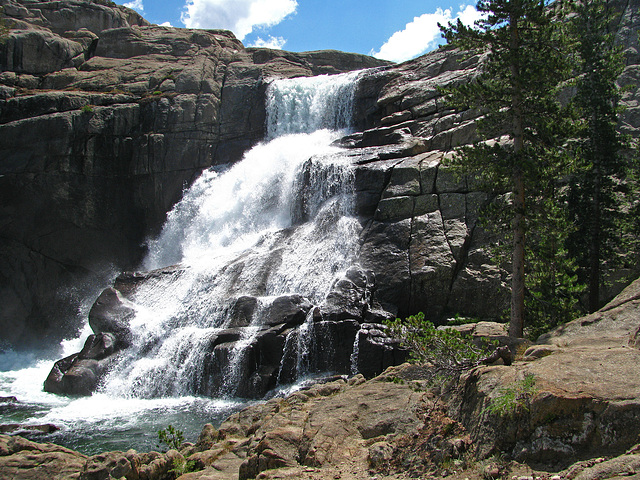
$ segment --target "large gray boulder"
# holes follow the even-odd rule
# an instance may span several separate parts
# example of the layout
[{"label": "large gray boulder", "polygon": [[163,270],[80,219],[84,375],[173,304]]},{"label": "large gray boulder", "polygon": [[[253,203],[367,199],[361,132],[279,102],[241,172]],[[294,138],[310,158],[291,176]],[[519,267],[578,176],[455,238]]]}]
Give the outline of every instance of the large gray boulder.
[{"label": "large gray boulder", "polygon": [[135,314],[135,309],[131,306],[127,304],[127,302],[115,288],[107,288],[101,294],[95,302],[90,310],[88,320],[91,328],[96,334],[105,333],[112,334],[120,347],[129,345],[131,333],[129,327],[129,323]]}]

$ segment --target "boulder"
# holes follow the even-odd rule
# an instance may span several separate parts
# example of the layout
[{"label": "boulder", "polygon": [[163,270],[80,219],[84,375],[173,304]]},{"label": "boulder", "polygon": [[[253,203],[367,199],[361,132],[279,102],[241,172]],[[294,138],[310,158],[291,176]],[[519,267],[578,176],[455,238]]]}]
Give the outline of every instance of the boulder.
[{"label": "boulder", "polygon": [[99,480],[124,477],[129,478],[138,478],[139,473],[135,456],[132,452],[127,454],[120,452],[109,452],[92,456],[88,458],[79,476],[79,480]]},{"label": "boulder", "polygon": [[0,434],[12,434],[20,433],[22,436],[28,433],[33,434],[47,434],[52,433],[61,429],[57,426],[52,424],[30,425],[26,424],[2,424],[0,427]]},{"label": "boulder", "polygon": [[314,312],[314,316],[327,320],[337,321],[351,319],[362,320],[369,308],[373,308],[373,296],[376,289],[376,278],[373,271],[366,271],[358,266],[352,266],[345,273],[344,278],[340,278],[335,281],[325,299],[318,307],[318,311]]},{"label": "boulder", "polygon": [[83,349],[79,352],[78,357],[80,359],[90,359],[101,360],[108,357],[116,352],[117,341],[114,334],[101,332],[95,335],[90,335],[85,342]]},{"label": "boulder", "polygon": [[0,435],[0,477],[9,479],[22,480],[38,480],[44,478],[55,480],[60,480],[77,477],[78,473],[83,469],[87,457],[75,451],[53,444],[41,444],[27,440],[18,436]]},{"label": "boulder", "polygon": [[116,289],[109,287],[102,292],[93,305],[89,313],[89,324],[94,332],[99,333],[107,333],[112,334],[111,337],[100,337],[105,339],[114,337],[120,346],[126,346],[130,341],[131,333],[129,327],[129,322],[135,314],[135,310],[128,302]]},{"label": "boulder", "polygon": [[71,367],[79,355],[76,353],[55,362],[44,383],[44,390],[48,392],[62,394],[66,393],[63,386],[62,381],[65,374]]},{"label": "boulder", "polygon": [[299,324],[304,322],[307,314],[312,307],[310,301],[302,296],[293,294],[278,297],[262,308],[264,309],[260,312],[262,319],[261,324],[271,326],[282,324]]},{"label": "boulder", "polygon": [[[605,455],[619,455],[635,444],[640,433],[640,387],[635,370],[640,353],[628,345],[629,335],[637,330],[640,306],[636,300],[640,291],[640,280],[636,280],[613,301],[598,312],[568,323],[543,336],[525,352],[527,362],[516,362],[510,367],[503,366],[481,367],[464,375],[450,404],[452,416],[460,420],[468,430],[480,456],[488,456],[498,451],[506,452],[519,461],[546,463],[560,470],[576,459]],[[511,413],[501,413],[489,407],[495,402],[503,402],[508,389],[519,392],[520,399],[511,405]],[[524,387],[525,376],[533,379],[534,385],[528,391]]]},{"label": "boulder", "polygon": [[371,378],[378,375],[391,366],[404,363],[409,358],[409,351],[401,347],[397,339],[393,339],[386,334],[386,326],[379,324],[363,323],[358,331],[354,350],[357,350],[357,357],[353,356],[357,367],[357,371],[366,377]]},{"label": "boulder", "polygon": [[110,333],[100,333],[88,337],[81,352],[72,355],[56,362],[44,383],[44,390],[51,393],[71,395],[90,395],[94,392],[103,376],[107,371],[111,363],[111,356],[118,351],[116,337]]},{"label": "boulder", "polygon": [[298,427],[278,427],[267,432],[260,440],[255,449],[255,453],[245,460],[240,467],[238,479],[243,480],[256,477],[258,473],[267,470],[285,467],[295,466],[300,455],[299,452],[303,437],[303,430]]},{"label": "boulder", "polygon": [[218,430],[211,424],[205,424],[202,429],[195,446],[197,451],[209,450],[216,442],[220,438],[220,434]]},{"label": "boulder", "polygon": [[256,297],[248,296],[240,296],[233,304],[228,315],[230,319],[229,323],[229,327],[233,328],[236,327],[245,327],[250,324],[257,306],[258,306],[258,300]]}]

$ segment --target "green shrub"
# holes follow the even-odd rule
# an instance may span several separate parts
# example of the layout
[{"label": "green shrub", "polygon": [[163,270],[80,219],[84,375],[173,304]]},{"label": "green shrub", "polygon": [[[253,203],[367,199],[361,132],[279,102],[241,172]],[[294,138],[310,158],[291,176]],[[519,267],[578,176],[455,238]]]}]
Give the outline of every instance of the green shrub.
[{"label": "green shrub", "polygon": [[518,411],[528,411],[530,400],[537,391],[535,375],[531,374],[526,374],[523,379],[512,384],[506,387],[501,388],[499,394],[485,409],[489,413],[512,417]]},{"label": "green shrub", "polygon": [[437,329],[433,323],[424,319],[424,314],[421,312],[404,320],[398,319],[386,323],[389,329],[390,335],[399,340],[402,345],[410,350],[410,360],[417,362],[425,362],[433,365],[438,375],[449,377],[479,365],[486,358],[490,355],[490,345],[478,346],[473,343],[470,337],[464,335],[458,331],[450,328],[442,329]]},{"label": "green shrub", "polygon": [[196,462],[193,460],[186,460],[182,458],[176,458],[173,463],[173,468],[168,471],[174,474],[176,478],[187,473],[195,472],[201,470],[196,466]]},{"label": "green shrub", "polygon": [[[168,449],[172,449],[179,450],[180,446],[184,441],[184,436],[182,431],[175,429],[172,425],[168,425],[166,429],[162,429],[158,431],[158,437],[160,444],[167,445]],[[162,448],[162,445],[158,445],[158,446]]]},{"label": "green shrub", "polygon": [[82,112],[85,113],[92,113],[94,108],[93,105],[84,105],[81,109]]}]

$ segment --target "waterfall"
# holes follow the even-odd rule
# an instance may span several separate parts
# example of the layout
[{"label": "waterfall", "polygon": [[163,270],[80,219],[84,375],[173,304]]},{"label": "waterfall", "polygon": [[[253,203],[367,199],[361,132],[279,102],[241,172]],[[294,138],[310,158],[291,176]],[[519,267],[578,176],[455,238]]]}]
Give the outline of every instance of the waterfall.
[{"label": "waterfall", "polygon": [[[332,344],[351,335],[332,331],[314,315],[334,282],[355,260],[361,227],[354,215],[353,172],[348,159],[331,143],[343,133],[335,131],[350,124],[351,103],[358,73],[272,81],[267,90],[268,140],[247,151],[242,160],[224,171],[219,167],[203,172],[170,212],[160,235],[149,243],[149,252],[142,269],[154,271],[125,295],[126,308],[132,312],[127,348],[104,360],[108,372],[91,397],[65,396],[43,392],[42,385],[54,362],[49,358],[36,361],[28,355],[7,352],[0,356],[0,396],[19,398],[19,403],[3,404],[3,422],[38,425],[52,423],[61,430],[38,437],[38,441],[59,443],[89,455],[134,447],[144,452],[156,448],[156,432],[172,423],[194,442],[204,422],[216,424],[247,404],[245,398],[283,383],[283,391],[298,389],[300,377],[332,368],[327,360],[337,353]],[[80,350],[91,331],[87,324],[80,337],[61,344],[64,358]],[[271,353],[269,368],[256,365]],[[288,319],[274,327],[275,319]]]},{"label": "waterfall", "polygon": [[281,136],[294,133],[308,133],[322,129],[337,130],[349,128],[352,122],[352,107],[357,79],[360,74],[358,71],[340,75],[308,77],[280,80],[271,83],[267,91],[268,112],[267,125],[268,138],[272,139]]},{"label": "waterfall", "polygon": [[[247,151],[242,160],[224,172],[211,169],[201,175],[169,214],[159,237],[151,242],[144,266],[149,270],[180,264],[172,273],[146,281],[130,298],[137,314],[131,323],[132,345],[122,352],[100,390],[117,396],[150,398],[199,394],[228,397],[241,394],[244,364],[251,361],[257,335],[265,330],[264,317],[273,299],[283,295],[298,294],[316,304],[324,299],[336,275],[347,269],[354,260],[360,226],[353,214],[353,174],[350,162],[332,142],[344,133],[336,130],[348,126],[358,73],[272,81],[267,90],[267,118],[268,140]],[[308,362],[308,336],[314,333],[310,319],[296,330],[297,375],[308,370],[302,363]],[[229,304],[241,297],[257,298],[257,305],[248,324],[237,325]],[[229,340],[220,345],[222,335]],[[218,379],[213,371],[223,372]]]}]

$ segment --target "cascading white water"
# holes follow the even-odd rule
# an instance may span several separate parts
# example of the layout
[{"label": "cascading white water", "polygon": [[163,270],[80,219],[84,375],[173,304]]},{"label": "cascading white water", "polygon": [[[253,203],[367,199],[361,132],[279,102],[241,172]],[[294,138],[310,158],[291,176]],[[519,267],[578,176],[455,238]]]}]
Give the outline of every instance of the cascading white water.
[{"label": "cascading white water", "polygon": [[320,129],[339,130],[351,127],[352,119],[352,106],[357,79],[360,73],[356,71],[342,75],[307,77],[282,80],[272,83],[267,91],[267,101],[269,108],[267,122],[267,134],[270,139],[293,133],[309,133]]},{"label": "cascading white water", "polygon": [[351,375],[356,375],[358,372],[358,366],[359,348],[360,334],[361,330],[357,331],[355,336],[351,354],[350,359],[351,366],[350,371]]},{"label": "cascading white water", "polygon": [[[135,434],[145,437],[170,423],[186,425],[175,418],[187,410],[194,429],[236,405],[229,401],[203,399],[193,395],[204,390],[203,373],[211,362],[210,341],[230,325],[229,300],[245,295],[258,297],[260,306],[229,354],[226,383],[217,390],[219,395],[234,396],[235,374],[244,360],[242,348],[260,326],[260,311],[269,298],[294,292],[315,302],[322,302],[336,275],[352,263],[361,226],[353,216],[353,174],[349,163],[331,143],[342,134],[335,131],[350,124],[351,103],[358,73],[274,81],[267,90],[268,140],[247,152],[242,160],[224,172],[204,171],[170,213],[160,236],[149,243],[149,254],[143,265],[146,270],[181,264],[173,271],[147,280],[131,298],[136,314],[131,322],[132,346],[120,354],[97,394],[85,399],[66,399],[40,391],[50,363],[27,374],[43,376],[30,382],[38,386],[32,396],[34,404],[45,405],[30,417],[13,420],[25,423],[54,423],[63,427],[62,431],[87,432],[87,440],[76,442],[53,438],[73,447],[92,445],[97,425],[105,422],[105,435],[120,435],[125,446]],[[26,391],[12,375],[0,375],[0,395],[21,395]],[[94,450],[122,448],[121,444],[105,442]]]},{"label": "cascading white water", "polygon": [[[349,266],[355,253],[359,224],[353,216],[352,172],[349,163],[331,143],[341,133],[318,127],[347,125],[357,73],[344,75],[274,81],[267,90],[268,132],[273,139],[250,150],[240,162],[224,173],[206,171],[194,184],[171,212],[159,238],[151,243],[145,266],[149,269],[180,263],[186,267],[167,281],[163,279],[146,283],[133,297],[138,313],[133,323],[134,342],[105,381],[102,390],[111,393],[148,397],[192,394],[210,356],[209,338],[229,326],[228,299],[244,295],[266,298],[295,293],[319,303],[325,297],[335,275]],[[242,333],[227,358],[228,377],[217,391],[217,395],[234,395],[245,350],[262,326],[259,311]]]}]

